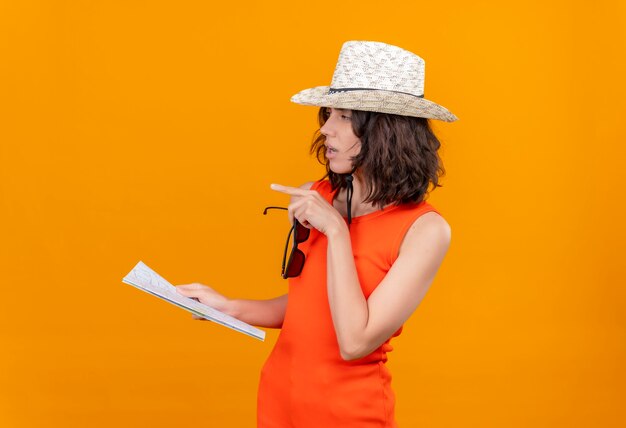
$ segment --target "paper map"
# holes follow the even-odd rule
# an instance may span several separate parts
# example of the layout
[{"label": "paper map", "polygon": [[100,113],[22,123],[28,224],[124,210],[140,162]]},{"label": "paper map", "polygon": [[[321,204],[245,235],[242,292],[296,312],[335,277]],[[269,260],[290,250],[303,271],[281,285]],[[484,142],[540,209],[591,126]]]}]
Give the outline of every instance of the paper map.
[{"label": "paper map", "polygon": [[136,287],[141,290],[167,301],[196,315],[258,339],[264,342],[265,336],[265,332],[237,319],[201,303],[196,300],[187,297],[177,292],[175,287],[141,261],[139,261],[135,267],[122,279],[122,282]]}]

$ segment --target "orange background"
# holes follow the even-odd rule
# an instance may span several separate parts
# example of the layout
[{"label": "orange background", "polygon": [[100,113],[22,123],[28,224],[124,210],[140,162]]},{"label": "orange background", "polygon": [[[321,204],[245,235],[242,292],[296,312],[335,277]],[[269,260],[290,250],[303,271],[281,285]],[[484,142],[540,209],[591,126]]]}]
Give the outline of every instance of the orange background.
[{"label": "orange background", "polygon": [[286,203],[286,198],[268,189],[271,182],[296,185],[322,176],[322,169],[307,152],[316,124],[316,109],[289,103],[290,96],[303,88],[329,84],[341,45],[345,40],[374,40],[400,45],[426,60],[426,97],[451,109],[461,120],[451,124],[434,122],[443,143],[441,153],[447,173],[428,201],[439,209],[452,227],[452,244],[435,283],[395,344],[389,363],[398,397],[397,418],[402,427],[617,427],[626,425],[625,314],[624,144],[626,17],[624,2],[541,1],[491,2],[229,2],[216,6],[200,1],[0,1],[0,200],[2,308],[0,312],[0,425],[4,427],[177,426],[253,427],[258,373],[278,334],[270,330],[265,344],[212,323],[193,321],[190,314],[120,282],[140,259],[175,284],[202,281],[233,297],[268,298],[286,292],[278,271],[288,224],[285,215],[262,216],[263,206]]}]

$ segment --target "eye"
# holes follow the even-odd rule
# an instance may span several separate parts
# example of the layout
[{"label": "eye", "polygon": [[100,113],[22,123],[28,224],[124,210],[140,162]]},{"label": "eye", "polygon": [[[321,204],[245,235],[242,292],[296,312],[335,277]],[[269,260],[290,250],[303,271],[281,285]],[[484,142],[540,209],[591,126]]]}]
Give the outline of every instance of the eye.
[{"label": "eye", "polygon": [[340,116],[344,119],[349,120],[351,120],[351,116],[347,116],[344,115]]}]

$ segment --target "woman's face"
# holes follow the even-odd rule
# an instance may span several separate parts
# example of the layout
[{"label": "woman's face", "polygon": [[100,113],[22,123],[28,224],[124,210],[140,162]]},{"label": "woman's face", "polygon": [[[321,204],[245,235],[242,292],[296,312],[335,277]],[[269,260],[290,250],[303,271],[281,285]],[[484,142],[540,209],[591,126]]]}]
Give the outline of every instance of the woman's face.
[{"label": "woman's face", "polygon": [[354,133],[352,128],[351,117],[352,113],[351,110],[347,110],[331,108],[326,108],[330,115],[324,125],[320,128],[320,132],[325,135],[326,155],[330,169],[334,172],[340,174],[352,172],[352,162],[351,158],[357,155],[360,151],[361,147],[361,143]]}]

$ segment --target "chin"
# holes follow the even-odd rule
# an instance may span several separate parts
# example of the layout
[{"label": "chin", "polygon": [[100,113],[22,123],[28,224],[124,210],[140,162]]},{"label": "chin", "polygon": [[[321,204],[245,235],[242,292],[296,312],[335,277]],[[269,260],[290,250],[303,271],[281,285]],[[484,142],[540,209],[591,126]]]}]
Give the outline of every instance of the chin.
[{"label": "chin", "polygon": [[351,172],[351,168],[339,169],[332,168],[330,169],[333,173],[338,174],[347,174]]},{"label": "chin", "polygon": [[333,173],[338,174],[346,174],[351,172],[352,170],[352,165],[336,165],[331,161],[329,164],[329,168]]}]

